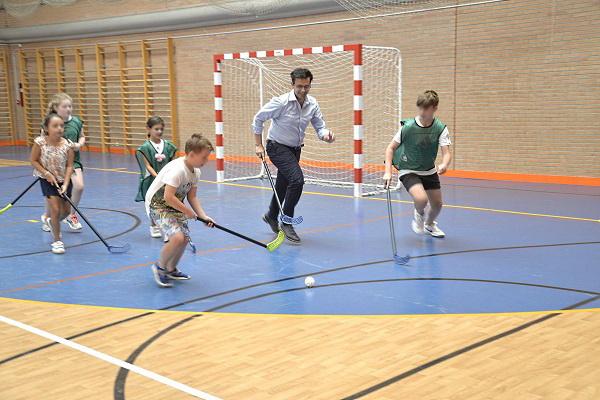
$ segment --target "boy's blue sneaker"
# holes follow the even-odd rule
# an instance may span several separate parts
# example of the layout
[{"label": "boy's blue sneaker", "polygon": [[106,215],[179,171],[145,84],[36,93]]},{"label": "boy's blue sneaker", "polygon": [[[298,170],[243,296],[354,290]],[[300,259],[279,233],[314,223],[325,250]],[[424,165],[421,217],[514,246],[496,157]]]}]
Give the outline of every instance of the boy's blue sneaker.
[{"label": "boy's blue sneaker", "polygon": [[177,269],[171,272],[166,272],[166,276],[170,279],[177,280],[187,280],[191,279],[191,276]]},{"label": "boy's blue sneaker", "polygon": [[171,287],[174,285],[170,281],[169,277],[164,269],[160,267],[156,264],[153,264],[152,267],[151,266],[155,281],[158,285],[160,287]]}]

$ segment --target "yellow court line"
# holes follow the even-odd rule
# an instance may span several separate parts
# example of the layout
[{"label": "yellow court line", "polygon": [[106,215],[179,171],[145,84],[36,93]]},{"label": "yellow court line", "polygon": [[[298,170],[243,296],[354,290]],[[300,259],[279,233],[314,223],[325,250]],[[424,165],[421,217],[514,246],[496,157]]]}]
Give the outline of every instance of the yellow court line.
[{"label": "yellow court line", "polygon": [[[468,210],[499,213],[533,217],[539,217],[575,221],[600,223],[600,219],[567,216],[539,213],[526,212],[489,208],[481,207],[445,204],[444,207],[451,208]],[[365,200],[376,201],[386,201],[386,199],[373,197],[355,197],[351,195],[307,191],[303,191],[303,194],[310,195],[315,195],[327,197]],[[214,181],[204,180],[200,180],[200,182],[214,184],[222,184],[227,186],[265,190],[272,190],[271,188],[263,186],[240,184],[226,182],[220,183]],[[116,168],[110,169],[106,168],[88,168],[86,169],[104,172],[112,172],[138,175],[140,173]],[[395,203],[412,204],[412,201],[404,200],[391,200]]]},{"label": "yellow court line", "polygon": [[0,159],[0,167],[6,167],[25,166],[31,166],[30,162],[22,161],[18,160],[4,159]]},{"label": "yellow court line", "polygon": [[113,172],[131,174],[139,175],[139,172],[137,172],[129,171],[124,168],[97,168],[87,167],[84,169],[106,172]]},{"label": "yellow court line", "polygon": [[[497,209],[471,206],[453,205],[444,204],[444,207],[478,211],[492,212],[535,217],[542,217],[549,218],[570,220],[600,223],[600,219],[596,219],[548,214],[524,212],[509,210]],[[303,194],[312,195],[318,195],[328,197],[355,199],[377,201],[387,201],[383,198],[369,197],[363,197],[357,198],[351,195],[337,194],[319,192],[303,191]],[[267,187],[251,185],[239,184],[225,182],[220,184],[231,186],[267,190],[272,190],[271,188]],[[407,204],[412,204],[412,201],[404,200],[393,200],[391,202]],[[216,184],[219,184],[217,182],[205,180],[201,180],[201,182]]]},{"label": "yellow court line", "polygon": [[70,307],[81,307],[102,310],[129,311],[135,312],[174,313],[188,315],[196,315],[200,314],[204,315],[230,317],[230,316],[245,317],[306,318],[389,318],[454,317],[493,316],[511,316],[532,315],[549,314],[556,313],[563,314],[587,312],[600,312],[600,308],[579,309],[569,310],[549,310],[502,312],[470,313],[410,314],[368,314],[364,315],[348,314],[291,314],[259,313],[237,313],[215,312],[171,310],[163,310],[136,308],[79,304],[20,299],[5,297],[0,297],[0,301],[4,301],[20,303],[27,303],[37,305],[65,306]]}]

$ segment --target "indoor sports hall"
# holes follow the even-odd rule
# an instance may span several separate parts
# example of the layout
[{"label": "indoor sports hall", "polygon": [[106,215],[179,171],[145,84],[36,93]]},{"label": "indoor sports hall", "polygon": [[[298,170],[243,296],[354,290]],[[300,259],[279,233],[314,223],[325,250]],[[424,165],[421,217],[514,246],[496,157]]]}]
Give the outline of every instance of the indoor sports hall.
[{"label": "indoor sports hall", "polygon": [[599,1],[543,0],[215,0],[136,1],[130,0],[0,0],[0,371],[2,400],[326,399],[429,400],[454,399],[593,400],[600,399],[600,111],[600,5]]}]

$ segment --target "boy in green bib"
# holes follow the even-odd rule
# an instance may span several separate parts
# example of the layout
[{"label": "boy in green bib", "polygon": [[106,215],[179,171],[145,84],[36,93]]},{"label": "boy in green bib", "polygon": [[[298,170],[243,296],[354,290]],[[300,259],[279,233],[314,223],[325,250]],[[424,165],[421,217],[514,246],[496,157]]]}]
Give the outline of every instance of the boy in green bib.
[{"label": "boy in green bib", "polygon": [[[138,191],[135,201],[140,202],[144,201],[148,189],[162,168],[175,158],[177,150],[174,144],[167,140],[163,140],[162,137],[165,125],[164,121],[160,116],[155,116],[148,119],[146,125],[148,135],[148,139],[136,150],[136,157],[141,173]],[[151,219],[150,234],[152,238],[161,238],[161,232],[158,226]]]},{"label": "boy in green bib", "polygon": [[[428,234],[437,238],[442,238],[446,235],[438,226],[436,220],[442,209],[442,196],[439,175],[445,173],[451,161],[451,154],[449,148],[451,144],[449,131],[445,124],[434,116],[439,103],[438,94],[432,90],[428,90],[419,95],[417,101],[418,113],[417,117],[401,121],[401,128],[387,147],[385,157],[385,169],[384,180],[387,188],[390,184],[392,173],[391,167],[394,166],[399,172],[400,180],[414,201],[414,218],[411,224],[413,231],[418,234]],[[442,152],[442,161],[436,168],[435,163],[440,147]]]}]

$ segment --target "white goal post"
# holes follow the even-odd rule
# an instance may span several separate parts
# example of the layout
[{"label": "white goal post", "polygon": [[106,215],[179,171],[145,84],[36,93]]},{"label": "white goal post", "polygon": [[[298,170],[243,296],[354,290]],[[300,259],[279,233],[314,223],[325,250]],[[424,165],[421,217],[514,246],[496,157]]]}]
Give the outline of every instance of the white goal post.
[{"label": "white goal post", "polygon": [[312,47],[220,54],[214,55],[215,115],[217,182],[265,178],[260,160],[254,155],[254,139],[251,126],[255,113],[271,98],[291,91],[290,72],[297,67],[308,68],[314,74],[311,93],[318,101],[328,128],[336,134],[336,141],[330,145],[318,140],[312,127],[307,131],[301,161],[306,183],[353,187],[355,197],[381,192],[385,148],[400,127],[401,109],[401,57],[399,49],[358,44],[347,44],[334,46]]}]

